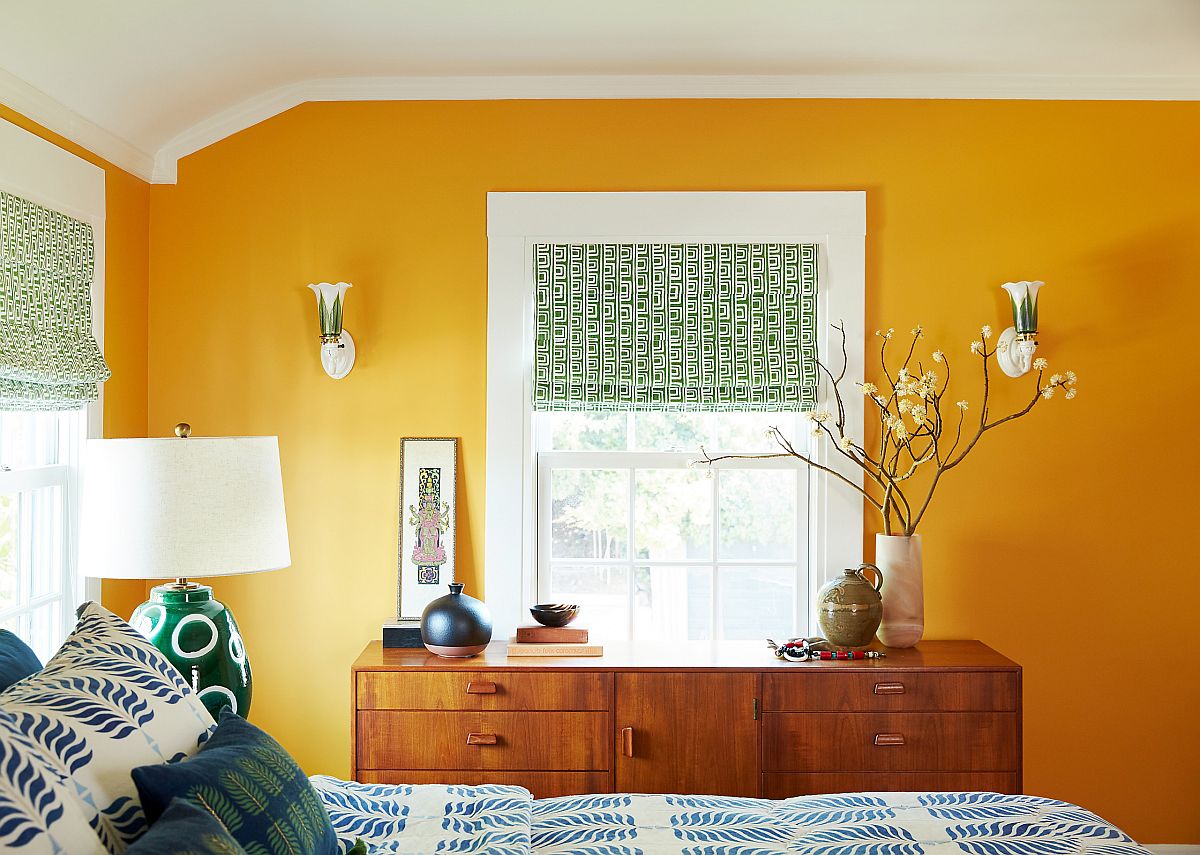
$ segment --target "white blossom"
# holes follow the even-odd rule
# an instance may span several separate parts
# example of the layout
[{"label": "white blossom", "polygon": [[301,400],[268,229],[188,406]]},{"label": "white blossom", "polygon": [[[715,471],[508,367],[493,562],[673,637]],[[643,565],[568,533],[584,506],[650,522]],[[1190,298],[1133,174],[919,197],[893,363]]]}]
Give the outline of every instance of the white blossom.
[{"label": "white blossom", "polygon": [[961,410],[965,411],[968,407],[968,401],[964,400],[959,400],[961,401],[956,402],[956,406]]},{"label": "white blossom", "polygon": [[914,337],[918,339],[923,339],[925,336],[924,331],[922,326],[918,325],[911,332]]},{"label": "white blossom", "polygon": [[984,346],[981,341],[973,341],[970,346],[970,350],[972,354],[977,354],[982,352]]},{"label": "white blossom", "polygon": [[1041,391],[1041,396],[1046,399],[1050,399],[1054,396],[1055,390],[1055,386],[1049,386]]},{"label": "white blossom", "polygon": [[821,409],[823,410],[818,410],[812,413],[811,417],[814,422],[821,423],[830,420],[832,416],[829,410]]},{"label": "white blossom", "polygon": [[910,411],[910,416],[918,426],[926,421],[927,413],[926,407],[922,405],[914,405]]},{"label": "white blossom", "polygon": [[1062,374],[1055,373],[1049,378],[1049,382],[1051,386],[1055,386],[1059,385],[1063,382],[1064,378]]},{"label": "white blossom", "polygon": [[909,379],[909,373],[907,368],[900,368],[897,375],[898,380],[903,382]]},{"label": "white blossom", "polygon": [[988,325],[984,325],[981,329],[981,334],[984,339],[990,339],[992,335],[992,328]]},{"label": "white blossom", "polygon": [[1075,372],[1071,371],[1065,372],[1068,384],[1073,384],[1077,381],[1077,376]]},{"label": "white blossom", "polygon": [[904,413],[908,412],[912,407],[911,402],[906,399],[902,399],[897,403],[897,408],[900,413]]},{"label": "white blossom", "polygon": [[1077,389],[1072,387],[1066,390],[1065,397],[1067,399],[1073,399],[1077,393]]},{"label": "white blossom", "polygon": [[876,330],[875,335],[884,339],[888,340],[892,338],[894,334],[894,328],[890,328],[886,331],[880,330]]},{"label": "white blossom", "polygon": [[891,429],[893,434],[898,441],[904,441],[910,436],[907,428],[902,421],[896,420]]},{"label": "white blossom", "polygon": [[944,358],[944,353],[940,350],[935,350],[932,355],[933,362],[939,363],[943,362]]},{"label": "white blossom", "polygon": [[851,437],[844,436],[839,441],[839,446],[846,451],[850,451],[853,449],[854,445],[853,441]]},{"label": "white blossom", "polygon": [[1045,370],[1048,366],[1048,363],[1046,359],[1040,357],[1033,360],[1032,366],[1034,370],[1041,371]]},{"label": "white blossom", "polygon": [[869,396],[873,395],[878,391],[877,386],[873,383],[865,382],[861,384],[862,391],[865,396]]}]

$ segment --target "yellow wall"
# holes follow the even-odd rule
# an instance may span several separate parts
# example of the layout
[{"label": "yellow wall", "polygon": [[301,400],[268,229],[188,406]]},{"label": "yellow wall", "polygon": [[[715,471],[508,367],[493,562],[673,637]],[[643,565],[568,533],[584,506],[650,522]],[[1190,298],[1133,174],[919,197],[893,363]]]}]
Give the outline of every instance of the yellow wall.
[{"label": "yellow wall", "polygon": [[[216,587],[239,617],[256,668],[255,720],[282,740],[310,772],[347,773],[348,666],[388,613],[395,594],[397,447],[401,435],[461,436],[459,574],[478,593],[483,548],[486,306],[485,192],[492,190],[867,190],[869,202],[867,327],[927,325],[930,339],[961,355],[981,323],[1006,326],[999,283],[1015,278],[1044,278],[1042,350],[1055,367],[1079,371],[1081,393],[987,438],[970,461],[948,478],[925,527],[928,636],[981,638],[1025,665],[1025,762],[1027,791],[1081,802],[1147,841],[1200,842],[1199,667],[1192,627],[1200,589],[1190,525],[1196,466],[1189,451],[1200,406],[1191,340],[1200,305],[1200,104],[844,101],[692,101],[676,102],[331,103],[302,106],[187,158],[178,185],[151,188],[149,433],[161,436],[183,418],[205,434],[279,434],[295,564],[284,572],[223,580]],[[360,361],[347,380],[330,382],[319,367],[313,298],[303,285],[321,279],[352,281],[346,315]],[[1001,400],[1014,401],[1017,384],[1002,383]]]},{"label": "yellow wall", "polygon": [[[104,434],[108,437],[145,437],[147,397],[147,317],[149,240],[149,184],[0,104],[0,119],[13,123],[104,169],[106,178],[105,271],[105,332],[104,353],[113,374],[104,391]],[[107,607],[127,617],[146,596],[143,582],[107,580],[103,584],[103,601]]]}]

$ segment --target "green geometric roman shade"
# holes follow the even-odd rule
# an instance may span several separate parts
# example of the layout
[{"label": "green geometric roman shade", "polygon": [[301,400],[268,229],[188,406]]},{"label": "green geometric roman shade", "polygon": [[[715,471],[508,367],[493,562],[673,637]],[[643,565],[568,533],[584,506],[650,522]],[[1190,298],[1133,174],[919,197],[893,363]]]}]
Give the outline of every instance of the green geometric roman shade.
[{"label": "green geometric roman shade", "polygon": [[816,359],[817,244],[768,243],[640,244],[536,244],[533,248],[534,302],[534,352],[533,405],[535,410],[736,411],[800,411],[814,406],[818,381]]},{"label": "green geometric roman shade", "polygon": [[111,373],[92,334],[91,286],[94,266],[94,244],[92,226],[19,197],[0,191],[0,410],[61,410],[78,408],[98,398],[98,383],[108,379]]}]

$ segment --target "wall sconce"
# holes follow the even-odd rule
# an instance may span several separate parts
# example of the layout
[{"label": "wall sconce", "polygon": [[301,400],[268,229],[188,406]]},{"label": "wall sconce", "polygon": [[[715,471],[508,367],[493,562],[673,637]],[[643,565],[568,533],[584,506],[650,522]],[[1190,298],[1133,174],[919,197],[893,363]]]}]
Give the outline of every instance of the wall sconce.
[{"label": "wall sconce", "polygon": [[343,281],[335,284],[323,283],[307,285],[316,295],[321,333],[321,363],[326,373],[335,380],[344,378],[351,370],[355,361],[355,345],[351,335],[342,328],[343,308],[345,293],[352,285]]},{"label": "wall sconce", "polygon": [[1037,344],[1036,338],[1038,323],[1038,293],[1045,283],[1041,281],[1008,282],[1002,286],[1008,293],[1012,306],[1014,325],[1005,329],[999,336],[996,352],[996,357],[1002,371],[1010,377],[1020,377],[1030,371]]}]

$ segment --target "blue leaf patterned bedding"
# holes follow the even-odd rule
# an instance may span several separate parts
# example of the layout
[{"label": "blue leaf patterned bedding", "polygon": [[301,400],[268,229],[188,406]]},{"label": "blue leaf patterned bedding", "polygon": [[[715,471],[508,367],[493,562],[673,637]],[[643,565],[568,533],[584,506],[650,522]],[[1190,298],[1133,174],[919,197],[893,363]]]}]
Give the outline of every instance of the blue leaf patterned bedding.
[{"label": "blue leaf patterned bedding", "polygon": [[1077,806],[1045,798],[987,793],[867,793],[800,797],[778,801],[704,796],[605,794],[534,800],[527,790],[511,786],[366,785],[320,776],[311,779],[328,809],[344,853],[357,838],[363,838],[370,852],[420,855],[427,853],[534,853],[544,855],[916,855],[1148,855],[1112,824]]}]

